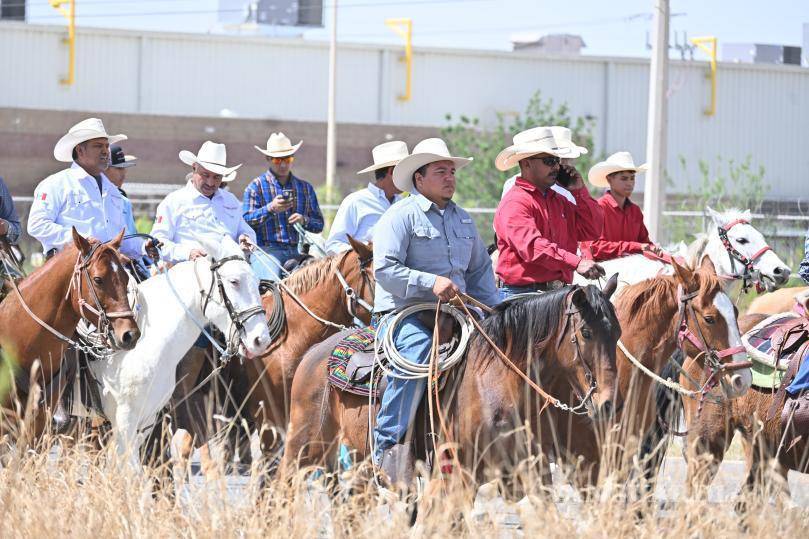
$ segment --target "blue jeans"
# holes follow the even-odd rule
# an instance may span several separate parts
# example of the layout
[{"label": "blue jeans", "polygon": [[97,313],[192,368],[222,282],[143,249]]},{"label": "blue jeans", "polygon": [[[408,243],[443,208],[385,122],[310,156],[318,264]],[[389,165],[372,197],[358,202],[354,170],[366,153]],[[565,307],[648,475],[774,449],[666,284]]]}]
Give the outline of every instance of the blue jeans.
[{"label": "blue jeans", "polygon": [[[264,246],[254,251],[251,256],[251,266],[256,277],[262,280],[279,281],[281,277],[281,269],[286,261],[298,255],[296,247],[283,247],[279,248]],[[290,252],[295,254],[290,255]]]},{"label": "blue jeans", "polygon": [[528,293],[532,293],[536,292],[533,287],[525,286],[508,285],[504,285],[499,288],[501,299],[505,300],[515,295]]},{"label": "blue jeans", "polygon": [[[426,379],[404,380],[388,376],[386,389],[382,398],[381,406],[377,416],[377,422],[374,432],[375,451],[374,459],[378,464],[384,451],[403,440],[410,424],[411,419],[418,407],[426,387]],[[422,364],[429,362],[433,331],[420,322],[417,315],[411,315],[403,320],[397,329],[393,340],[399,353],[410,361]],[[379,338],[384,336],[388,329],[386,324],[378,329]]]}]

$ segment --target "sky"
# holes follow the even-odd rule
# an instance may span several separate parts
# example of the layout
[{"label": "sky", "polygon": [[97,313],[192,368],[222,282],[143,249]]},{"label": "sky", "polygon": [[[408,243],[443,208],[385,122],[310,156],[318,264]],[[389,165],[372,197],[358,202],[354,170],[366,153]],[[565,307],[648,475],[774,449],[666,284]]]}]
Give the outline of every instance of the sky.
[{"label": "sky", "polygon": [[[447,47],[510,50],[512,35],[530,33],[568,33],[581,35],[586,45],[583,55],[648,57],[647,40],[654,0],[585,0],[579,1],[511,0],[338,0],[338,40],[349,42],[400,43],[400,39],[384,25],[385,18],[407,18],[413,19],[413,46],[418,47]],[[684,41],[683,37],[716,36],[721,50],[722,43],[756,43],[801,45],[803,40],[803,23],[809,23],[809,0],[671,0],[671,43]],[[77,0],[77,25],[162,31],[208,32],[217,27],[220,17],[240,17],[239,12],[218,13],[220,5],[239,4],[239,0]],[[29,23],[63,24],[65,20],[48,5],[48,0],[28,0]],[[328,39],[333,1],[325,0],[325,28],[306,31],[305,37],[311,39]],[[681,52],[672,49],[671,56],[677,59]],[[23,0],[0,0],[6,4]]]}]

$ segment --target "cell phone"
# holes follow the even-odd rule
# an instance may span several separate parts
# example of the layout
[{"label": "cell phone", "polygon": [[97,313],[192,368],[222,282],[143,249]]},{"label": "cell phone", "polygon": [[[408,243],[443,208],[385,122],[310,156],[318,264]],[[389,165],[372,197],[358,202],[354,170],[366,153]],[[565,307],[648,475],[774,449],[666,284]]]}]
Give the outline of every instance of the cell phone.
[{"label": "cell phone", "polygon": [[574,183],[572,177],[564,166],[560,165],[556,177],[556,182],[561,186],[566,188]]},{"label": "cell phone", "polygon": [[293,190],[289,189],[284,189],[282,192],[282,197],[287,201],[291,200],[293,198],[294,194]]}]

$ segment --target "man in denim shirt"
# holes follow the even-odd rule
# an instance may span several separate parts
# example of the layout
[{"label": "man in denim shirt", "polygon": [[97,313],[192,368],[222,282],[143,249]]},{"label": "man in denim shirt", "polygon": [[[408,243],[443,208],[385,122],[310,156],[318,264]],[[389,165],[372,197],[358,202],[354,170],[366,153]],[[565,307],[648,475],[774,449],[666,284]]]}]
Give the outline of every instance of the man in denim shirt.
[{"label": "man in denim shirt", "polygon": [[4,239],[11,244],[16,244],[21,233],[21,227],[19,218],[14,205],[12,197],[2,178],[0,176],[0,239]]},{"label": "man in denim shirt", "polygon": [[[455,171],[469,163],[471,158],[452,157],[443,140],[434,138],[417,143],[412,155],[402,160],[394,169],[393,180],[397,188],[403,191],[410,191],[414,194],[398,202],[383,214],[374,231],[375,313],[379,315],[417,303],[434,303],[439,299],[446,303],[462,291],[490,306],[500,301],[487,251],[469,214],[451,201],[456,187]],[[410,380],[388,377],[388,383],[382,401],[374,434],[374,459],[388,476],[391,482],[408,484],[413,471],[413,455],[409,444],[403,443],[412,415],[418,407],[426,386],[425,379]],[[422,323],[416,314],[405,319],[397,329],[393,340],[399,353],[410,361],[424,364],[429,361],[433,331]],[[378,329],[381,338],[387,330],[384,325]]]}]

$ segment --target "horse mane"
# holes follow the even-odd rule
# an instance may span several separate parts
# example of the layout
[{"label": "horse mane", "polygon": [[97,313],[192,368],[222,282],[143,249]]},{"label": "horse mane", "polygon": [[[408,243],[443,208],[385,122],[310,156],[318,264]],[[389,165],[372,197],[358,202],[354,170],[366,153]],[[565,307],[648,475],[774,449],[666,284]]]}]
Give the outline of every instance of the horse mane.
[{"label": "horse mane", "polygon": [[316,260],[296,270],[281,281],[295,294],[302,294],[308,292],[317,286],[318,283],[331,276],[334,270],[334,266],[337,262],[337,257],[333,255]]}]

